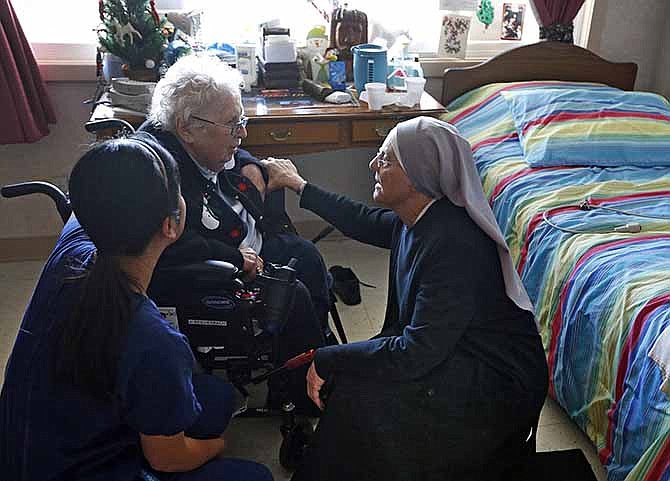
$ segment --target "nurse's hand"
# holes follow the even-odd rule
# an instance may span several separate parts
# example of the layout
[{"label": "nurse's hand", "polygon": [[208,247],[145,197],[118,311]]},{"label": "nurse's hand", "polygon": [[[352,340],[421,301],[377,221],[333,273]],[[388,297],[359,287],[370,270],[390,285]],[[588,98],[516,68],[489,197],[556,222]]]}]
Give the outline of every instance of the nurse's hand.
[{"label": "nurse's hand", "polygon": [[317,406],[320,410],[324,410],[324,405],[319,395],[320,391],[325,383],[325,381],[317,374],[314,362],[312,362],[306,376],[307,384],[307,394]]},{"label": "nurse's hand", "polygon": [[261,161],[262,165],[266,168],[269,177],[268,184],[268,190],[272,191],[283,188],[288,188],[299,194],[306,183],[306,182],[299,174],[294,164],[289,159],[277,159],[271,157]]}]

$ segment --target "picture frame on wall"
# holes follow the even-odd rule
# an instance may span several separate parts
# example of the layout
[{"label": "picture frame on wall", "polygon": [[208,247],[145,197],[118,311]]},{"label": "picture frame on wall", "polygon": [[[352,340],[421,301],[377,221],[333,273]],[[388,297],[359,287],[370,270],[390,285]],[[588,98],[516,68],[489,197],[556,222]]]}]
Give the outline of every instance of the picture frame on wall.
[{"label": "picture frame on wall", "polygon": [[502,23],[501,40],[509,40],[518,41],[522,39],[525,9],[525,5],[521,4],[505,3],[503,5],[502,18]]},{"label": "picture frame on wall", "polygon": [[472,17],[463,15],[447,14],[442,16],[442,23],[440,33],[440,41],[438,51],[438,55],[442,57],[452,57],[464,59],[466,55],[467,43]]}]

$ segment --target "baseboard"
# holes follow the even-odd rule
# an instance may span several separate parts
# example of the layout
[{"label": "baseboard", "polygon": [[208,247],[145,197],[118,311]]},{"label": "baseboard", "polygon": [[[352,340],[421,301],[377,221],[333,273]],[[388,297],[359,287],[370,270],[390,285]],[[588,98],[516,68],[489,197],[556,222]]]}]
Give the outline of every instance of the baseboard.
[{"label": "baseboard", "polygon": [[13,238],[0,239],[0,262],[28,261],[29,260],[45,260],[51,252],[57,240],[57,236],[47,236],[45,237],[35,237]]}]

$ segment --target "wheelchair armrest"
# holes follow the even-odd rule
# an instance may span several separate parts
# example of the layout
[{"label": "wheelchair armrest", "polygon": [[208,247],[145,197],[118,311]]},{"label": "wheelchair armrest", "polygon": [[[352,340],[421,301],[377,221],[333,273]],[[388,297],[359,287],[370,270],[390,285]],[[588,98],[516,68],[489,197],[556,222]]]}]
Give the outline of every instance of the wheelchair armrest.
[{"label": "wheelchair armrest", "polygon": [[171,266],[157,269],[156,274],[163,279],[176,278],[182,278],[197,281],[213,281],[219,283],[224,283],[228,282],[239,283],[241,288],[243,286],[242,281],[237,278],[242,272],[231,263],[217,260],[208,260],[201,262]]},{"label": "wheelchair armrest", "polygon": [[55,204],[58,211],[64,223],[67,221],[72,211],[69,200],[66,195],[56,186],[50,183],[41,181],[31,181],[3,186],[0,190],[0,194],[4,197],[9,198],[39,193],[44,194],[49,196]]},{"label": "wheelchair armrest", "polygon": [[95,133],[102,130],[108,130],[125,131],[130,134],[135,132],[135,128],[128,122],[124,120],[120,119],[102,119],[100,120],[96,120],[90,121],[85,123],[84,127],[87,132],[91,133]]}]

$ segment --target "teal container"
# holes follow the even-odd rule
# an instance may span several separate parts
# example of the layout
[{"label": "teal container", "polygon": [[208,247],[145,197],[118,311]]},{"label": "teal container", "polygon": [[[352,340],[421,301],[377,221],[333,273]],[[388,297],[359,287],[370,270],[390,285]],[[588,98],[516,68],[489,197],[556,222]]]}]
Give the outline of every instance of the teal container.
[{"label": "teal container", "polygon": [[381,46],[372,44],[362,44],[351,47],[353,54],[353,71],[355,88],[359,93],[365,90],[365,84],[375,82],[386,83],[387,69],[387,49]]}]

